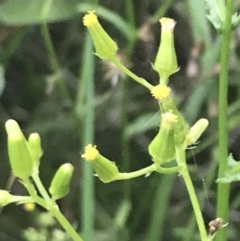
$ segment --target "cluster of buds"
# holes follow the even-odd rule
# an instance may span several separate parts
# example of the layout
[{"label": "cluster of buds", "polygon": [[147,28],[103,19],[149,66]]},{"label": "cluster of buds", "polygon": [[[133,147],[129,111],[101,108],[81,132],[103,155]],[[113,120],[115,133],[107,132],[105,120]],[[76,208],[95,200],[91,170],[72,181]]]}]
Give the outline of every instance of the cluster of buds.
[{"label": "cluster of buds", "polygon": [[[6,126],[5,124],[8,140],[8,151],[9,159],[12,171],[15,176],[21,180],[23,184],[27,183],[32,175],[33,178],[37,174],[38,176],[40,160],[43,154],[41,146],[41,139],[38,133],[31,133],[28,139],[26,139],[17,122],[11,119],[6,122]],[[55,200],[64,197],[68,193],[71,179],[73,172],[73,166],[68,163],[62,165],[58,170],[52,180],[49,190],[53,200]],[[4,190],[0,190],[0,206],[4,206],[10,203],[14,202],[18,202],[25,203],[31,201],[35,202],[29,197],[18,196],[12,195],[8,192]]]}]

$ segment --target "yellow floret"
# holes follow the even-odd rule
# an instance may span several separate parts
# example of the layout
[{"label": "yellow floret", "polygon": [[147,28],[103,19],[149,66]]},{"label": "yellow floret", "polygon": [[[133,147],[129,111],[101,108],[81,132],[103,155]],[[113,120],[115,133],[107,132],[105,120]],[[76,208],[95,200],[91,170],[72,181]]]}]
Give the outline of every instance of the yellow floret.
[{"label": "yellow floret", "polygon": [[92,146],[94,145],[90,144],[85,147],[85,152],[82,156],[81,154],[81,157],[86,159],[88,161],[93,161],[98,157],[99,153],[96,147],[96,145]]},{"label": "yellow floret", "polygon": [[94,9],[93,11],[89,11],[88,14],[86,14],[83,18],[83,24],[86,26],[91,26],[96,23],[98,23],[98,19],[96,15]]},{"label": "yellow floret", "polygon": [[167,112],[163,114],[162,115],[163,120],[169,122],[170,123],[174,123],[178,122],[178,118],[175,114],[174,115],[170,109],[169,112]]},{"label": "yellow floret", "polygon": [[152,93],[153,97],[159,100],[162,100],[170,95],[171,89],[165,85],[160,84],[158,85],[153,87],[152,91],[151,89],[151,95]]}]

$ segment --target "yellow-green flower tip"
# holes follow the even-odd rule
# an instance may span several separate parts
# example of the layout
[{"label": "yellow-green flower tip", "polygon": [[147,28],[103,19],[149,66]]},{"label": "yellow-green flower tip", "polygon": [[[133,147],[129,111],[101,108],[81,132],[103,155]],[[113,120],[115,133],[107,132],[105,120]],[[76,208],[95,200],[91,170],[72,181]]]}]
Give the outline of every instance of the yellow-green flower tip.
[{"label": "yellow-green flower tip", "polygon": [[85,147],[85,153],[82,155],[80,156],[88,161],[93,161],[99,156],[99,152],[96,147],[96,145],[92,146],[94,145],[90,144]]},{"label": "yellow-green flower tip", "polygon": [[95,24],[98,24],[98,19],[95,13],[96,11],[94,10],[92,11],[88,11],[88,14],[85,15],[83,19],[83,24],[88,27],[89,26],[91,26]]},{"label": "yellow-green flower tip", "polygon": [[152,96],[156,99],[160,100],[160,101],[169,96],[171,91],[171,89],[165,85],[161,84],[158,85],[153,87],[151,91]]},{"label": "yellow-green flower tip", "polygon": [[50,186],[49,191],[51,193],[53,201],[61,198],[67,195],[69,191],[70,187],[70,184],[74,169],[74,168],[71,163],[66,163],[62,165],[61,165],[54,176]]},{"label": "yellow-green flower tip", "polygon": [[193,144],[199,139],[202,134],[206,129],[208,127],[209,123],[207,119],[201,118],[203,119],[198,120],[190,129],[188,135],[186,136],[185,143],[185,147],[186,147]]},{"label": "yellow-green flower tip", "polygon": [[173,32],[174,30],[175,24],[176,26],[176,21],[170,18],[168,18],[164,17],[159,20],[159,21],[161,24],[163,33],[164,31],[168,31]]},{"label": "yellow-green flower tip", "polygon": [[156,58],[154,65],[155,70],[159,73],[160,77],[160,81],[162,85],[163,84],[167,85],[168,83],[169,76],[173,74],[178,71],[178,67],[176,54],[174,44],[174,36],[173,31],[176,23],[173,19],[167,18],[161,18],[160,22],[162,26],[161,33],[161,40],[159,49]]},{"label": "yellow-green flower tip", "polygon": [[10,135],[12,133],[22,133],[22,132],[18,124],[15,120],[10,119],[6,121],[5,126],[7,134]]},{"label": "yellow-green flower tip", "polygon": [[178,122],[178,116],[174,114],[173,114],[171,110],[168,110],[170,111],[163,114],[162,115],[162,121],[166,122],[167,123],[174,123]]},{"label": "yellow-green flower tip", "polygon": [[115,42],[107,33],[102,27],[98,20],[97,16],[94,11],[90,11],[85,15],[83,19],[83,23],[88,29],[91,35],[96,51],[96,53],[101,59],[106,60],[112,60],[116,58],[116,54],[118,49],[117,45]]}]

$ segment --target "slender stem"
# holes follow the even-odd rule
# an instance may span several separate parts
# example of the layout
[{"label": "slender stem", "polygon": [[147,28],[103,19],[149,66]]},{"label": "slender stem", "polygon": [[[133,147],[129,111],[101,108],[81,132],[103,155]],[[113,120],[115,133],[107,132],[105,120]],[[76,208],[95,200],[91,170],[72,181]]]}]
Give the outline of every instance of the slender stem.
[{"label": "slender stem", "polygon": [[[189,194],[190,198],[193,208],[195,215],[196,220],[198,225],[199,233],[200,233],[201,241],[207,241],[208,239],[208,237],[205,226],[204,221],[201,210],[196,193],[190,176],[188,170],[187,165],[186,168],[183,169],[181,173],[182,175]],[[176,159],[179,165],[181,164],[186,165],[186,155],[184,146],[183,145],[181,146],[177,146],[176,149]]]},{"label": "slender stem", "polygon": [[[223,177],[227,164],[228,154],[228,129],[227,112],[228,90],[228,82],[229,60],[230,52],[231,30],[231,20],[233,9],[234,0],[228,0],[227,3],[225,22],[224,21],[223,31],[222,36],[223,34],[221,53],[221,67],[219,89],[219,121],[218,125],[219,153],[219,168],[218,177]],[[229,215],[229,202],[230,184],[218,183],[217,211],[217,216],[222,218],[226,223]],[[219,231],[217,235],[217,241],[225,241],[227,234],[227,229],[225,228]]]},{"label": "slender stem", "polygon": [[45,200],[38,196],[36,191],[33,185],[29,179],[25,179],[24,181],[23,179],[23,183],[24,185],[28,191],[30,195],[35,201],[38,204],[43,207],[47,209],[47,202],[46,204]]},{"label": "slender stem", "polygon": [[39,177],[39,175],[37,172],[33,174],[32,177],[40,193],[45,200],[46,202],[50,204],[52,201],[50,197],[42,183]]},{"label": "slender stem", "polygon": [[[95,117],[94,110],[95,112],[94,93],[94,82],[95,64],[93,52],[93,46],[90,35],[88,33],[85,38],[84,50],[82,57],[84,59],[84,63],[81,68],[82,71],[80,76],[79,87],[84,85],[85,92],[81,92],[80,88],[79,91],[76,106],[76,113],[78,117],[81,122],[79,126],[79,135],[82,140],[82,144],[85,146],[90,143],[93,143],[94,139],[94,121]],[[78,181],[80,181],[81,191],[81,205],[80,218],[82,226],[82,232],[84,240],[93,240],[94,230],[94,212],[95,208],[94,197],[94,180],[93,171],[90,164],[84,161],[82,164],[82,171],[83,169],[82,178]],[[87,111],[82,116],[82,109],[83,104]]]},{"label": "slender stem", "polygon": [[74,241],[83,241],[83,240],[79,235],[74,229],[72,226],[65,217],[60,211],[57,206],[55,206],[48,210],[52,213],[62,226],[67,232]]},{"label": "slender stem", "polygon": [[56,54],[51,37],[49,29],[48,24],[44,19],[41,25],[41,30],[42,34],[45,44],[47,51],[48,56],[50,63],[50,67],[52,71],[56,74],[57,74],[57,78],[59,87],[62,93],[65,97],[67,101],[68,101],[71,105],[72,101],[66,86],[62,73],[58,60]]},{"label": "slender stem", "polygon": [[156,170],[155,164],[154,164],[150,165],[150,166],[134,172],[126,173],[119,173],[116,179],[117,180],[123,180],[135,178],[140,176],[145,175],[152,172]]},{"label": "slender stem", "polygon": [[[49,200],[45,200],[38,196],[36,191],[33,185],[29,179],[23,180],[23,182],[24,185],[27,189],[29,193],[36,203],[43,207],[53,214],[54,216],[59,222],[66,231],[74,241],[83,241],[83,240],[79,235],[61,212],[56,204],[53,200],[49,199]],[[40,185],[40,189],[44,195],[45,197],[46,193],[48,197],[49,198],[49,197],[44,187],[41,183]],[[38,180],[36,184],[36,186],[38,182],[39,185],[39,180]]]},{"label": "slender stem", "polygon": [[121,70],[130,77],[140,84],[144,86],[150,90],[154,87],[143,78],[139,77],[132,72],[128,69],[116,58],[113,58],[115,59],[110,60],[118,66],[120,70]]}]

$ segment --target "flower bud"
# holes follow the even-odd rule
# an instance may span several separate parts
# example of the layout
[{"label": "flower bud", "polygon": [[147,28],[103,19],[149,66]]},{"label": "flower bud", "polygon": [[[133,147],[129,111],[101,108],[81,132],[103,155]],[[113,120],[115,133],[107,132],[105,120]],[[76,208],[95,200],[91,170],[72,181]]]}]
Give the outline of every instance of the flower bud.
[{"label": "flower bud", "polygon": [[28,146],[29,150],[34,162],[34,167],[37,168],[38,168],[41,156],[42,156],[43,152],[41,146],[41,138],[39,134],[37,133],[31,133],[28,139]]},{"label": "flower bud", "polygon": [[8,151],[10,162],[11,167],[14,175],[22,179],[25,179],[31,176],[33,172],[33,160],[29,151],[27,144],[27,142],[23,134],[16,121],[12,120],[8,120],[6,123],[6,129],[8,136]]},{"label": "flower bud", "polygon": [[174,139],[175,145],[183,144],[187,134],[188,134],[189,130],[189,128],[188,124],[182,115],[178,110],[171,96],[168,96],[162,100],[161,103],[161,107],[163,111],[169,110],[173,111],[171,112],[176,115],[178,119],[178,121],[174,126]]},{"label": "flower bud", "polygon": [[4,190],[0,190],[0,207],[6,206],[7,205],[13,202],[13,200],[14,202],[13,197],[8,191]]},{"label": "flower bud", "polygon": [[167,85],[169,76],[178,71],[178,67],[176,54],[174,44],[174,36],[173,31],[176,23],[173,19],[167,18],[161,18],[160,22],[162,26],[161,33],[161,40],[159,49],[156,58],[154,65],[155,70],[159,73],[160,77],[160,81],[162,85]]},{"label": "flower bud", "polygon": [[113,40],[101,26],[95,13],[95,11],[90,11],[85,15],[83,19],[83,23],[88,29],[90,33],[94,43],[96,51],[96,53],[101,59],[106,60],[110,60],[115,57],[118,49],[117,45]]},{"label": "flower bud", "polygon": [[70,182],[73,174],[74,168],[71,163],[66,163],[62,165],[61,165],[55,174],[51,183],[49,190],[52,196],[52,199],[55,200],[59,199],[67,195],[69,191],[70,187]]},{"label": "flower bud", "polygon": [[148,148],[149,152],[152,157],[154,162],[160,165],[162,164],[173,160],[175,156],[174,132],[174,127],[178,120],[177,116],[175,115],[171,112],[167,112],[163,114],[162,115],[162,119],[160,129],[157,135],[153,140],[149,146]]},{"label": "flower bud", "polygon": [[97,174],[99,178],[102,182],[107,183],[116,180],[118,173],[119,172],[117,167],[114,162],[111,161],[106,158],[100,154],[96,148],[97,147],[90,144],[85,147],[85,152],[82,156],[82,158],[85,158],[90,163]]},{"label": "flower bud", "polygon": [[209,123],[207,119],[202,118],[202,119],[199,120],[191,127],[189,132],[187,136],[186,135],[185,143],[185,147],[186,147],[193,144],[199,139],[202,134],[206,129],[207,128]]}]

